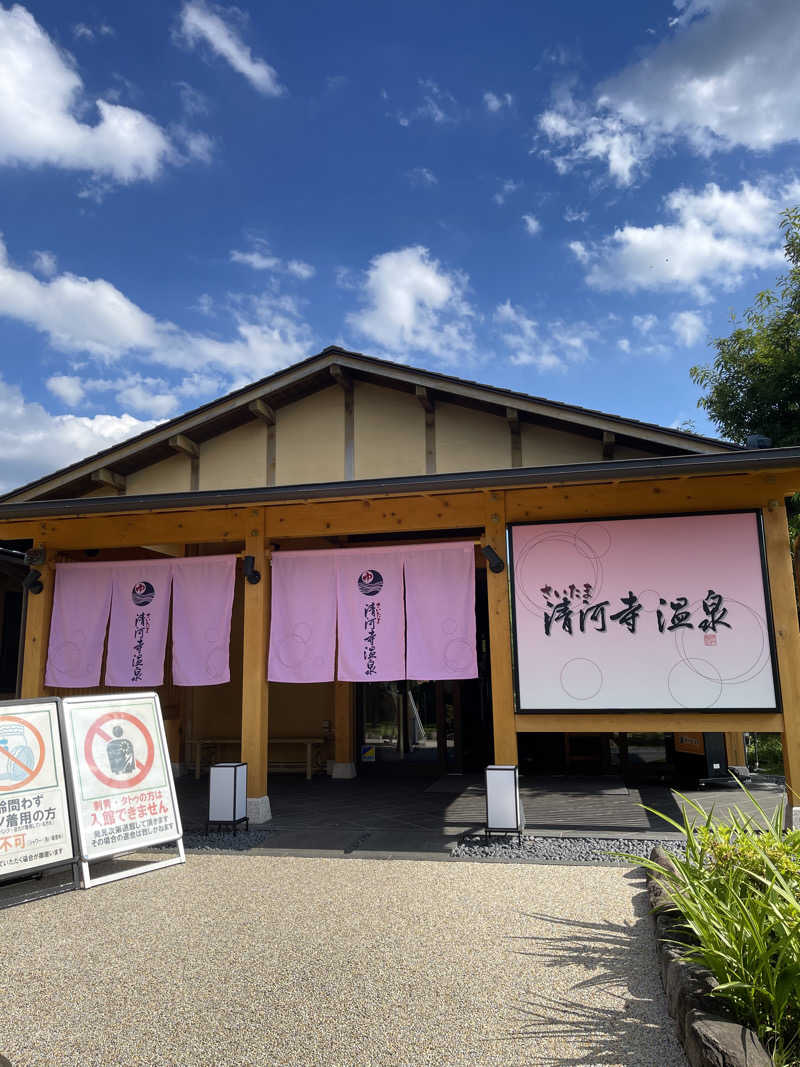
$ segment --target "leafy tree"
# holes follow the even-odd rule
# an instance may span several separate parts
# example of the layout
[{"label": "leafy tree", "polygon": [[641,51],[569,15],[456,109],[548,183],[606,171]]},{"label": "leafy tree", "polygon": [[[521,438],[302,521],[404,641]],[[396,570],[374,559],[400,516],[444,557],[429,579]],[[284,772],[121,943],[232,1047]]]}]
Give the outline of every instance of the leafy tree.
[{"label": "leafy tree", "polygon": [[[756,296],[754,305],[743,314],[743,325],[736,325],[729,336],[717,338],[710,343],[717,353],[711,364],[691,367],[691,379],[705,391],[697,405],[705,409],[724,437],[738,444],[745,444],[748,436],[758,434],[770,438],[774,447],[800,444],[800,206],[782,212],[780,223],[789,270],[777,280],[775,289],[762,291]],[[800,494],[795,494],[788,503],[792,541],[800,534]]]},{"label": "leafy tree", "polygon": [[711,343],[717,354],[710,365],[691,367],[691,379],[706,391],[697,404],[705,409],[725,438],[744,445],[749,435],[760,434],[769,437],[775,447],[800,443],[800,211],[799,207],[783,212],[781,222],[786,256],[790,266],[788,273],[779,278],[775,290],[764,290],[756,296],[754,305],[743,314],[743,325],[737,326],[729,336],[715,339]]}]

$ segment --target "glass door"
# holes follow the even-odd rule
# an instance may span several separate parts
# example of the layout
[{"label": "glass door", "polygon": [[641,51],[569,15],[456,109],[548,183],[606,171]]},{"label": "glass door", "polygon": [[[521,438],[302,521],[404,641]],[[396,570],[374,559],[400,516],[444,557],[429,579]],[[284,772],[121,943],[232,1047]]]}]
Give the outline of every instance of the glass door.
[{"label": "glass door", "polygon": [[454,770],[458,761],[459,703],[457,697],[459,682],[405,682],[358,684],[359,757],[362,769],[367,771],[373,767],[402,773],[439,774]]}]

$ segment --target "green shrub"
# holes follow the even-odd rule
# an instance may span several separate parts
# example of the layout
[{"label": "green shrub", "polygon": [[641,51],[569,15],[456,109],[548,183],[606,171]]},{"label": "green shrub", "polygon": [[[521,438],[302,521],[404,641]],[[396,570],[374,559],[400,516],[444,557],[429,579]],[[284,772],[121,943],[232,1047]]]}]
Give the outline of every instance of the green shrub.
[{"label": "green shrub", "polygon": [[681,822],[648,808],[684,834],[686,857],[673,857],[674,870],[639,856],[636,861],[653,871],[679,908],[693,944],[684,947],[686,955],[712,971],[719,984],[714,993],[740,1022],[754,1030],[781,1067],[800,1066],[800,831],[783,832],[783,804],[770,818],[749,791],[741,787],[760,813],[755,821],[736,808],[730,813],[731,824],[720,822],[690,799],[679,794],[684,804]]},{"label": "green shrub", "polygon": [[[761,773],[780,775],[784,774],[784,768],[782,744],[782,738],[780,733],[758,733],[758,768]],[[748,764],[752,769],[756,761],[756,748],[753,734],[750,734],[747,749]]]}]

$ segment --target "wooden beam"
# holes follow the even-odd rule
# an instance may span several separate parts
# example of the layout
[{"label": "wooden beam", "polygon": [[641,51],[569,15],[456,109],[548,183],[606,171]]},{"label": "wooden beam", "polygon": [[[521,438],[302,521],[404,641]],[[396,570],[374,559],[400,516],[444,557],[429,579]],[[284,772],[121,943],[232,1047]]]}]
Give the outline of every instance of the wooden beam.
[{"label": "wooden beam", "polygon": [[789,807],[794,808],[800,818],[800,632],[794,588],[787,515],[783,500],[775,500],[762,510],[765,542],[783,715],[783,756]]},{"label": "wooden beam", "polygon": [[268,700],[266,666],[269,626],[270,583],[270,566],[266,556],[263,517],[263,513],[254,519],[245,541],[245,554],[254,556],[256,568],[261,572],[261,581],[256,585],[244,581],[244,618],[242,676],[242,708],[241,759],[248,764],[247,787],[248,797],[262,798],[267,796]]},{"label": "wooden beam", "polygon": [[754,730],[765,732],[781,731],[783,718],[779,713],[724,712],[710,713],[688,712],[574,713],[565,712],[518,714],[515,718],[517,733],[605,732],[672,732],[679,731],[720,732]]},{"label": "wooden beam", "polygon": [[740,474],[720,477],[681,477],[655,481],[615,482],[513,489],[506,490],[508,522],[551,520],[555,521],[606,516],[640,516],[687,512],[758,508],[777,495],[775,485],[769,484],[764,476]]},{"label": "wooden beam", "polygon": [[[35,568],[40,571],[43,588],[40,594],[25,593],[26,600],[24,647],[20,695],[21,699],[32,699],[42,697],[45,691],[44,682],[53,599],[53,593],[55,572],[53,567],[46,565]],[[44,548],[42,544],[36,544],[35,548]],[[53,551],[49,550],[50,558],[53,559]]]},{"label": "wooden beam", "polygon": [[254,417],[264,421],[269,425],[274,426],[276,422],[276,414],[273,408],[266,403],[261,397],[253,401],[248,404],[248,409]]},{"label": "wooden beam", "polygon": [[126,489],[126,477],[116,473],[107,468],[101,468],[91,473],[91,481],[99,485],[106,486],[113,488],[119,492],[124,493]]},{"label": "wooden beam", "polygon": [[188,456],[190,460],[190,491],[196,492],[199,488],[199,475],[200,451],[196,443],[183,434],[179,434],[169,438],[168,444],[171,448],[178,453]]},{"label": "wooden beam", "polygon": [[606,460],[612,460],[615,456],[616,436],[613,432],[607,431],[603,431],[602,436],[602,457]]},{"label": "wooden beam", "polygon": [[342,388],[344,395],[344,480],[351,480],[355,479],[355,431],[354,408],[354,387],[352,378],[338,365],[333,365],[329,369],[334,381]]},{"label": "wooden beam", "polygon": [[436,474],[436,426],[435,403],[428,389],[418,385],[414,391],[425,412],[425,452],[426,474]]},{"label": "wooden beam", "polygon": [[259,398],[247,405],[253,415],[263,421],[266,425],[266,486],[274,486],[276,479],[276,412],[263,399]]},{"label": "wooden beam", "polygon": [[352,683],[336,681],[334,685],[334,757],[336,762],[342,764],[354,763],[353,708],[353,697],[354,691]]},{"label": "wooden beam", "polygon": [[509,427],[511,446],[511,467],[522,467],[522,453],[521,430],[519,411],[513,408],[506,407],[506,417]]},{"label": "wooden beam", "polygon": [[[494,754],[494,764],[516,765],[518,761],[517,735],[516,731],[511,650],[509,573],[507,565],[502,572],[496,573],[486,568],[488,601]],[[485,521],[485,543],[493,548],[499,557],[507,562],[505,498],[502,492],[487,494]]]},{"label": "wooden beam", "polygon": [[477,492],[442,496],[421,496],[383,500],[322,501],[313,503],[270,507],[266,509],[266,532],[269,540],[278,541],[287,537],[328,537],[340,535],[469,528],[482,529],[485,515],[484,494]]},{"label": "wooden beam", "polygon": [[329,369],[332,377],[336,383],[346,390],[352,390],[353,386],[352,379],[341,366],[334,364]]},{"label": "wooden beam", "polygon": [[170,448],[177,452],[183,453],[194,458],[199,457],[200,453],[197,444],[181,433],[170,438],[168,442]]}]

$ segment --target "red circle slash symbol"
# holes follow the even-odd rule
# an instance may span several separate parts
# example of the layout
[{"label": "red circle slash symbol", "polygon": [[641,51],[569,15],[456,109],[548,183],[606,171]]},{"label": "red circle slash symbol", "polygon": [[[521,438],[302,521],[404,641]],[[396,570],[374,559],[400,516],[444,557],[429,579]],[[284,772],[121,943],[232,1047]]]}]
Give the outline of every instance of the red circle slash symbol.
[{"label": "red circle slash symbol", "polygon": [[[88,766],[97,779],[103,784],[113,788],[127,788],[138,784],[143,781],[153,766],[154,758],[154,745],[148,729],[138,718],[128,712],[114,711],[104,715],[94,722],[87,732],[84,744],[84,755]],[[136,772],[130,777],[112,777],[99,768],[94,757],[93,746],[96,737],[109,744],[114,739],[102,727],[111,721],[125,721],[137,728],[142,734],[146,747],[144,761],[135,760]]]},{"label": "red circle slash symbol", "polygon": [[7,759],[22,770],[25,776],[7,785],[0,784],[0,792],[6,792],[23,788],[33,781],[41,769],[45,758],[45,745],[41,734],[38,729],[25,719],[12,715],[2,715],[0,719],[0,736],[2,736],[4,724],[11,723],[22,727],[33,735],[38,745],[39,754],[32,767],[12,752],[7,748],[0,744],[0,759]]}]

